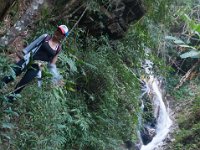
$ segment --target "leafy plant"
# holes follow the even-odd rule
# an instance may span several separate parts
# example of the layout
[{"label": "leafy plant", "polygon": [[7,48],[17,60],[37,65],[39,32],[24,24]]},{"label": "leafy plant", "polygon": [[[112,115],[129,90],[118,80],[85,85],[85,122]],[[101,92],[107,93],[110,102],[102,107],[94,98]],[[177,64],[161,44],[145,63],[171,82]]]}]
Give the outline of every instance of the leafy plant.
[{"label": "leafy plant", "polygon": [[[200,58],[200,51],[197,49],[200,48],[196,45],[192,46],[190,45],[190,41],[188,41],[184,42],[184,41],[179,39],[179,38],[171,36],[166,36],[165,39],[170,40],[172,40],[174,44],[175,44],[182,49],[184,49],[184,51],[188,51],[183,53],[179,56],[182,58]],[[192,35],[197,35],[197,41],[200,37],[199,33],[200,31],[200,24],[196,23],[194,20],[190,19],[188,15],[184,14],[182,18],[183,18],[186,23],[188,27],[188,31],[191,39],[192,37]]]},{"label": "leafy plant", "polygon": [[[179,122],[180,129],[176,134],[176,140],[173,145],[175,145],[173,146],[178,148],[176,149],[198,149],[199,145],[200,130],[199,115],[199,97],[195,97],[197,98],[194,101],[194,105],[191,107],[192,106],[187,106],[191,108],[188,113],[186,114],[184,112],[184,117],[182,114],[179,118]],[[185,114],[186,115],[188,116],[186,118]]]}]

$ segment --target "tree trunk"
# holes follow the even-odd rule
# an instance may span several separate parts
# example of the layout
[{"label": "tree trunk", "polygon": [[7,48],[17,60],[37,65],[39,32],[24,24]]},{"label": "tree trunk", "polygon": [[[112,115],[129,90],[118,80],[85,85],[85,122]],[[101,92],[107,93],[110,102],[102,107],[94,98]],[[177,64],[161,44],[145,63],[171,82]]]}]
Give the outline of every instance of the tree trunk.
[{"label": "tree trunk", "polygon": [[[4,36],[0,38],[0,44],[1,46],[5,46],[9,44],[22,32],[26,30],[26,27],[34,22],[34,18],[37,13],[38,15],[38,11],[40,7],[39,6],[44,3],[44,0],[32,0],[32,1],[29,7],[20,19],[20,20],[17,21],[14,25],[14,26],[7,30],[6,36],[5,34]],[[1,3],[5,3],[4,1],[6,0],[0,0]],[[6,1],[6,3],[7,3],[12,0],[8,0],[10,1]]]},{"label": "tree trunk", "polygon": [[12,5],[15,0],[0,0],[0,21],[2,21],[2,20],[10,6]]}]

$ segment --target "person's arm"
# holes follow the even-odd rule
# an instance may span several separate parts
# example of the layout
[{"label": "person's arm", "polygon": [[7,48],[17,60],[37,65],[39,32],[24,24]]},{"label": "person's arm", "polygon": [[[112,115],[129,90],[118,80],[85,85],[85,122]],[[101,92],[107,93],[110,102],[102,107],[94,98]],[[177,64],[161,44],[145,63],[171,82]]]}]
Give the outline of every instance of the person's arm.
[{"label": "person's arm", "polygon": [[56,84],[59,84],[60,80],[61,82],[62,77],[59,72],[56,66],[56,62],[58,58],[58,53],[48,65],[47,67],[50,72],[51,73],[53,77],[52,78],[52,82]]},{"label": "person's arm", "polygon": [[56,64],[58,57],[58,53],[52,60],[50,63],[51,64]]}]

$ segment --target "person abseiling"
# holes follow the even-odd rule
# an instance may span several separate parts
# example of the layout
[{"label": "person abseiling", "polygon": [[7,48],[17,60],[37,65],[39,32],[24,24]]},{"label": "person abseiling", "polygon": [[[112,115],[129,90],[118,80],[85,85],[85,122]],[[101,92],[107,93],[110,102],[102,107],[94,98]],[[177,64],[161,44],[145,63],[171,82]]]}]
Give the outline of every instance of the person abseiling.
[{"label": "person abseiling", "polygon": [[[40,63],[37,62],[39,61],[46,62],[50,71],[55,79],[56,80],[60,78],[59,73],[55,70],[57,70],[56,65],[57,57],[61,50],[61,44],[64,39],[68,36],[69,31],[66,25],[61,25],[57,27],[57,29],[52,36],[47,34],[44,34],[39,37],[30,44],[24,49],[23,50],[24,56],[20,61],[16,63],[15,67],[11,68],[14,70],[16,76],[19,76],[23,71],[27,71],[26,72],[22,78],[16,86],[14,91],[10,97],[9,95],[9,100],[13,100],[15,94],[19,94],[26,85],[36,77],[41,78],[41,70]],[[14,80],[15,79],[11,76],[5,76],[1,81],[5,84],[9,83],[9,82]],[[33,63],[30,64],[30,60],[33,60]]]}]

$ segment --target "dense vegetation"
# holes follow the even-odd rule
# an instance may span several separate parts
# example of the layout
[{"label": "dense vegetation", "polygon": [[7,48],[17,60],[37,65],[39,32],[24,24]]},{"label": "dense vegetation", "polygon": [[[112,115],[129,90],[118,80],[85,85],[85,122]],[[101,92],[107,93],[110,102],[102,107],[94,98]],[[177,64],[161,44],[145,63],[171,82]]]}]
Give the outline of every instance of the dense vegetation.
[{"label": "dense vegetation", "polygon": [[[184,9],[179,9],[178,15],[176,19],[177,20],[174,26],[175,32],[171,36],[166,38],[170,41],[173,41],[169,47],[176,49],[177,53],[181,58],[176,58],[177,61],[175,65],[179,67],[170,79],[168,79],[169,86],[169,90],[176,100],[176,114],[177,122],[179,126],[179,130],[175,131],[175,142],[167,148],[176,150],[185,149],[183,150],[191,149],[195,149],[195,150],[199,149],[199,140],[200,134],[199,129],[200,131],[199,122],[199,90],[199,53],[199,32],[200,34],[199,26],[200,28],[199,22],[199,18],[197,14],[199,11],[199,3],[194,1],[194,3],[187,3],[187,7],[181,4],[179,7],[184,7]],[[176,29],[179,28],[179,30]]]},{"label": "dense vegetation", "polygon": [[[166,83],[167,89],[173,97],[177,100],[175,103],[186,103],[191,100],[192,109],[184,109],[183,112],[187,111],[190,124],[186,125],[188,121],[183,116],[179,117],[180,131],[177,135],[175,143],[171,148],[175,149],[198,149],[199,129],[199,92],[199,79],[195,77],[195,81],[186,83],[178,90],[172,91],[173,87],[177,85],[180,79],[185,74],[178,69],[184,66],[174,67],[172,62],[183,62],[179,57],[180,51],[178,51],[180,46],[164,37],[169,36],[180,39],[183,32],[188,34],[189,30],[181,27],[187,24],[181,19],[182,15],[186,13],[193,19],[198,19],[193,10],[199,11],[199,6],[198,2],[185,1],[171,2],[167,0],[145,0],[144,4],[147,11],[144,17],[136,23],[131,24],[126,34],[122,39],[114,40],[110,39],[109,35],[105,34],[96,37],[87,33],[84,26],[76,27],[66,41],[58,62],[58,67],[63,77],[63,85],[54,86],[50,81],[51,75],[44,69],[43,88],[37,88],[37,82],[32,82],[21,94],[16,97],[16,101],[12,104],[8,103],[5,96],[13,90],[15,83],[11,83],[0,91],[1,108],[0,109],[0,149],[38,149],[36,150],[87,149],[95,150],[98,149],[120,149],[119,147],[124,141],[131,140],[137,143],[137,117],[139,112],[140,78],[146,78],[141,65],[146,57],[155,63],[155,73],[166,78]],[[36,37],[46,32],[53,32],[56,28],[52,25],[47,23],[52,16],[52,12],[44,9],[39,20],[35,24],[34,32],[25,40],[30,41]],[[11,60],[7,56],[10,51],[9,47],[2,47],[0,53],[0,76],[1,78],[6,74],[14,75],[11,68]],[[100,4],[108,3],[110,1],[94,0],[85,2],[88,7],[88,13],[98,12]],[[186,68],[190,69],[195,60],[186,60]],[[72,28],[75,22],[71,21],[60,20],[60,23],[68,24]],[[56,6],[61,7],[65,2],[60,0]],[[150,55],[145,54],[145,48],[151,49]],[[198,50],[198,45],[191,45]],[[55,13],[60,8],[55,8]],[[195,135],[195,140],[190,138]],[[77,21],[79,18],[72,18]],[[196,8],[193,4],[198,4]],[[191,87],[193,84],[195,88]]]}]

